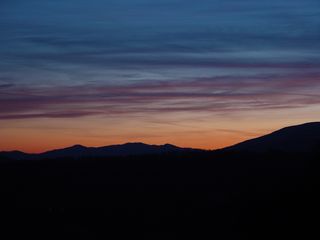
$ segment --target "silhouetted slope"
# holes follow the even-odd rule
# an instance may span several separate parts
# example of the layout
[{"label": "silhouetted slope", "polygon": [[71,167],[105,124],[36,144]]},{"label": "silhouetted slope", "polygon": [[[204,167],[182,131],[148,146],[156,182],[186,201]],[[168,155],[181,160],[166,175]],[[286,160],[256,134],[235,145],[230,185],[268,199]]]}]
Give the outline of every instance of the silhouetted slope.
[{"label": "silhouetted slope", "polygon": [[299,152],[312,152],[317,151],[320,147],[320,122],[313,122],[300,125],[288,127],[279,130],[267,135],[246,141],[224,149],[225,150],[241,151],[260,152],[265,152],[276,151],[292,153]]},{"label": "silhouetted slope", "polygon": [[31,159],[36,155],[32,154],[28,154],[20,151],[4,151],[0,152],[0,159],[5,160],[16,160],[20,159],[27,160]]}]

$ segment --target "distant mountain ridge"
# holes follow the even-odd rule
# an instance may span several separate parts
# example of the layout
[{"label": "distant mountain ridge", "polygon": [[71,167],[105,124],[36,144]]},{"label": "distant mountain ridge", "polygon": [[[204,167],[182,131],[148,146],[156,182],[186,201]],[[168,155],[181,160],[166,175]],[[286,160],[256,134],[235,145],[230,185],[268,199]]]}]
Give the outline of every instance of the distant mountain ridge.
[{"label": "distant mountain ridge", "polygon": [[[0,152],[0,159],[26,160],[49,159],[69,158],[73,159],[84,158],[98,158],[124,156],[156,155],[161,154],[184,153],[206,152],[204,150],[178,147],[170,144],[158,145],[150,145],[137,142],[139,143],[130,143],[100,147],[87,147],[80,145],[76,145],[66,148],[53,150],[38,154],[28,154],[20,151]],[[224,151],[262,153],[271,152],[296,153],[304,153],[320,151],[320,122],[312,122],[299,125],[287,127],[263,136],[242,142],[220,150]]]},{"label": "distant mountain ridge", "polygon": [[178,147],[174,145],[169,144],[159,145],[150,145],[142,143],[127,143],[119,145],[114,145],[99,147],[87,147],[80,145],[76,145],[66,148],[53,150],[38,154],[30,154],[18,151],[0,152],[0,157],[2,158],[18,160],[25,160],[50,159],[67,158],[94,158],[122,156],[152,155],[171,153],[178,153],[189,152],[202,151],[202,150],[190,148],[184,148]]}]

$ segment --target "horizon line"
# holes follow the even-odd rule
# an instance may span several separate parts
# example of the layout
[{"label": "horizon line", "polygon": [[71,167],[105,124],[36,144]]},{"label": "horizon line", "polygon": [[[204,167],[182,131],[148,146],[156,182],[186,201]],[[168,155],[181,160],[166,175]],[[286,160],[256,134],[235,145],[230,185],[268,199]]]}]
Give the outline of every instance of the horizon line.
[{"label": "horizon line", "polygon": [[38,152],[27,152],[19,150],[7,150],[9,151],[4,150],[0,150],[0,154],[2,152],[20,152],[28,154],[41,154],[52,151],[70,148],[77,146],[79,146],[87,148],[98,148],[116,146],[120,146],[128,144],[142,144],[152,146],[160,146],[171,145],[180,148],[186,148],[198,150],[209,151],[214,151],[234,146],[235,145],[248,141],[262,137],[287,128],[300,126],[318,123],[320,123],[319,121],[315,121],[311,122],[307,122],[299,124],[287,126],[270,132],[266,134],[257,137],[246,139],[248,140],[241,141],[234,144],[228,145],[224,147],[220,148],[212,149],[199,148],[180,146],[173,144],[170,143],[158,144],[147,143],[138,141],[131,142],[117,143],[108,145],[96,146],[88,146],[80,144],[75,144],[64,147],[58,148],[49,149],[44,151]]}]

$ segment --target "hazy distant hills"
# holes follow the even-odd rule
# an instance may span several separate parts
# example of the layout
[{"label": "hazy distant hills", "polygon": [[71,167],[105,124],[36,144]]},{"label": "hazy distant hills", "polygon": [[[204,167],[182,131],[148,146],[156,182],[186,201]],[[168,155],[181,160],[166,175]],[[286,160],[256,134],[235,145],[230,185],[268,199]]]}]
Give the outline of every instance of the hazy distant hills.
[{"label": "hazy distant hills", "polygon": [[[76,145],[67,148],[54,150],[38,154],[29,154],[18,151],[4,152],[0,152],[0,158],[4,159],[25,160],[44,159],[73,158],[98,158],[120,156],[158,155],[159,154],[179,153],[200,152],[203,150],[188,148],[181,148],[170,144],[160,145],[150,145],[142,143],[127,143],[120,145],[114,145],[102,147],[87,147],[80,145]],[[313,122],[300,125],[288,127],[279,130],[267,135],[240,143],[233,146],[222,149],[223,151],[248,152],[277,152],[292,153],[299,152],[301,153],[319,151],[320,147],[320,122]]]},{"label": "hazy distant hills", "polygon": [[17,151],[5,152],[0,152],[0,157],[2,158],[20,160],[20,159],[25,160],[49,159],[68,158],[95,158],[121,156],[155,155],[160,154],[176,153],[191,152],[202,151],[197,149],[187,148],[181,148],[170,144],[160,145],[150,145],[142,143],[128,143],[120,145],[115,145],[100,147],[87,147],[80,145],[75,145],[67,148],[54,150],[38,154],[29,154]]},{"label": "hazy distant hills", "polygon": [[307,123],[300,125],[288,127],[279,130],[267,135],[246,141],[224,149],[226,150],[240,151],[253,152],[288,152],[292,153],[301,152],[312,152],[320,150],[320,122],[313,122],[311,123]]},{"label": "hazy distant hills", "polygon": [[141,155],[163,154],[166,153],[172,153],[186,151],[192,151],[193,149],[186,148],[182,148],[172,145],[168,144],[162,145],[150,145],[142,143],[127,143],[120,145],[115,145],[100,147],[87,147],[80,145],[76,145],[68,148],[55,150],[43,153],[41,156],[43,158],[48,158],[71,157],[82,157],[86,156],[91,157],[120,156]]}]

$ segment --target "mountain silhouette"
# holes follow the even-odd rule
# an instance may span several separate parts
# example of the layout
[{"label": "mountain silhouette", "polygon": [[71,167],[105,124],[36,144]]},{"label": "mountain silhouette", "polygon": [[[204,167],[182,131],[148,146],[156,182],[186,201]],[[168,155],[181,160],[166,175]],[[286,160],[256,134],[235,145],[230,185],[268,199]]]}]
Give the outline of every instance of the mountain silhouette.
[{"label": "mountain silhouette", "polygon": [[170,144],[160,145],[150,145],[142,143],[126,143],[126,144],[106,146],[102,147],[87,147],[80,145],[76,145],[66,148],[53,150],[38,154],[29,154],[18,151],[6,152],[0,152],[0,156],[1,158],[18,160],[19,159],[25,160],[42,159],[74,158],[84,158],[88,157],[92,158],[99,157],[99,158],[106,157],[127,156],[148,155],[152,155],[172,153],[192,152],[201,150],[189,148],[183,148],[175,146]]},{"label": "mountain silhouette", "polygon": [[224,149],[225,150],[239,151],[254,152],[286,152],[290,153],[303,152],[312,152],[320,150],[320,122],[312,122],[300,125],[292,126],[284,128],[267,135],[246,141]]},{"label": "mountain silhouette", "polygon": [[182,148],[170,144],[160,145],[150,145],[142,143],[128,143],[120,145],[115,145],[100,147],[87,147],[80,145],[75,145],[71,147],[67,148],[50,151],[40,154],[41,158],[48,158],[71,157],[76,157],[74,158],[83,157],[96,157],[119,156],[142,155],[158,154],[178,152],[191,150],[192,149]]},{"label": "mountain silhouette", "polygon": [[[204,150],[178,147],[170,144],[160,145],[150,145],[142,143],[126,143],[126,144],[106,146],[102,147],[87,147],[80,145],[76,145],[66,148],[53,150],[38,154],[29,154],[18,151],[4,152],[0,152],[0,158],[3,159],[26,160],[49,159],[70,158],[102,158],[106,157],[129,156],[152,155],[176,153],[205,152]],[[249,152],[277,152],[294,153],[298,152],[302,153],[309,152],[311,153],[320,150],[320,122],[313,122],[300,125],[292,126],[284,128],[267,135],[253,139],[222,149],[222,151]]]}]

